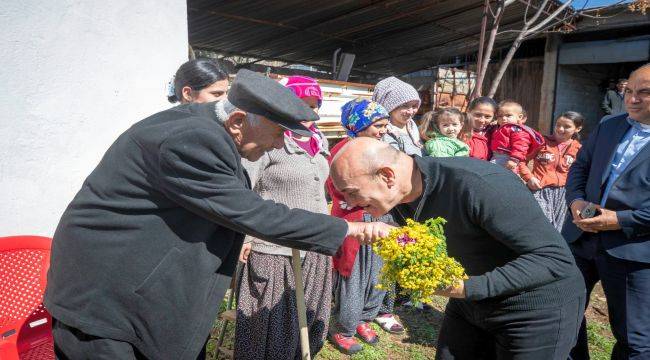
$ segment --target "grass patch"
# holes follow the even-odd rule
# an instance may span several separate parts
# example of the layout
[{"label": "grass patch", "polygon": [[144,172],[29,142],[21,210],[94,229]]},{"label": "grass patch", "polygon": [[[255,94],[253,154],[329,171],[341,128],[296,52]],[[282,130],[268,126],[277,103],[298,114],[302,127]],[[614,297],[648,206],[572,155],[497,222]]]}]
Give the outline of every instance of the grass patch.
[{"label": "grass patch", "polygon": [[[437,338],[447,300],[441,297],[435,297],[432,310],[423,311],[406,307],[397,309],[397,315],[407,328],[403,335],[394,335],[384,332],[377,324],[371,324],[380,337],[380,341],[375,347],[363,343],[363,351],[350,357],[339,352],[328,340],[321,351],[315,356],[313,360],[380,360],[388,359],[395,360],[422,360],[434,358]],[[600,318],[590,318],[587,326],[590,354],[592,360],[608,360],[615,342],[610,330],[606,317]],[[217,320],[212,333],[212,338],[208,343],[208,359],[215,359],[214,349],[218,338],[221,321]],[[227,348],[232,348],[234,336],[234,324],[230,323],[226,330],[224,342]],[[226,308],[224,303],[222,310]]]},{"label": "grass patch", "polygon": [[609,325],[596,321],[587,321],[587,329],[590,357],[594,360],[609,360],[615,341],[611,333]]}]

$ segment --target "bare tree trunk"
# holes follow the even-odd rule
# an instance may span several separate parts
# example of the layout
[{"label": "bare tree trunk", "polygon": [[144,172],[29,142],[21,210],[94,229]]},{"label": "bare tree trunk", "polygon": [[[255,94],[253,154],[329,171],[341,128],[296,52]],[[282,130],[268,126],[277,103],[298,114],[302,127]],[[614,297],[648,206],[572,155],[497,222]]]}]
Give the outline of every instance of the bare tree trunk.
[{"label": "bare tree trunk", "polygon": [[478,69],[476,85],[475,90],[475,97],[480,97],[482,94],[483,81],[488,67],[491,55],[494,45],[496,37],[498,31],[499,23],[506,5],[506,1],[502,0],[499,0],[496,11],[493,18],[491,30],[481,64],[482,65],[480,69]]},{"label": "bare tree trunk", "polygon": [[511,46],[506,56],[501,63],[496,75],[492,82],[488,95],[489,97],[493,97],[497,90],[501,80],[516,51],[526,37],[539,31],[571,4],[573,0],[568,0],[547,17],[531,28],[530,28],[538,19],[543,12],[549,0],[544,0],[542,4],[541,4],[532,18],[526,22]]},{"label": "bare tree trunk", "polygon": [[[489,4],[489,0],[485,0],[482,18],[481,30],[479,42],[479,48],[478,50],[476,67],[478,76],[478,71],[482,68],[482,64],[483,56],[485,45],[485,35],[487,27],[487,21]],[[479,96],[480,96],[481,90],[478,84],[478,78],[471,92],[468,96],[469,101]],[[468,69],[468,75],[470,72],[468,67]]]},{"label": "bare tree trunk", "polygon": [[504,74],[516,51],[520,45],[523,39],[522,32],[515,40],[511,46],[506,56],[501,63],[495,77],[492,82],[490,89],[487,96],[490,97],[494,97],[499,85],[502,78]]}]

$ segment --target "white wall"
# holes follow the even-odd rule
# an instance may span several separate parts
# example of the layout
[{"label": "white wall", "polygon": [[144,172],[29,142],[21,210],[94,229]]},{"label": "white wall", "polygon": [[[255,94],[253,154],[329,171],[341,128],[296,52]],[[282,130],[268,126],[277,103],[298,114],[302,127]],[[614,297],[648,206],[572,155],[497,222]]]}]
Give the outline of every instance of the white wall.
[{"label": "white wall", "polygon": [[52,235],[62,212],[113,140],[133,123],[150,114],[171,106],[165,98],[165,85],[180,64],[187,60],[187,13],[185,0],[113,0],[109,1],[91,0],[21,1],[0,1],[0,236],[24,234]]}]

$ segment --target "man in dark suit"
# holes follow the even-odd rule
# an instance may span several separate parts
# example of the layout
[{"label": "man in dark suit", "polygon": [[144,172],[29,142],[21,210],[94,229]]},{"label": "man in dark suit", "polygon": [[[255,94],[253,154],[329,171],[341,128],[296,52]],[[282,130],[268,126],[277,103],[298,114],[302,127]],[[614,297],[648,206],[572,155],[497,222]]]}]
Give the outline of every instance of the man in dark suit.
[{"label": "man in dark suit", "polygon": [[605,95],[601,104],[602,109],[606,115],[615,115],[625,113],[624,96],[625,89],[628,83],[628,79],[619,79],[614,90],[608,89]]},{"label": "man in dark suit", "polygon": [[372,223],[347,223],[340,219],[296,209],[262,199],[250,189],[250,183],[241,163],[241,156],[254,161],[266,151],[283,146],[285,129],[301,135],[311,134],[299,122],[319,119],[314,112],[285,87],[270,79],[242,69],[232,85],[227,99],[216,103],[182,105],[153,115],[133,125],[113,143],[65,211],[54,235],[45,304],[54,318],[53,331],[57,359],[195,359],[200,356],[235,267],[245,234],[290,247],[333,255],[346,236],[353,235],[363,242],[386,233],[388,225]]},{"label": "man in dark suit", "polygon": [[[650,63],[631,73],[625,93],[626,114],[610,117],[601,122],[593,131],[569,172],[566,198],[571,210],[573,222],[567,221],[562,233],[570,244],[578,265],[582,272],[589,294],[597,282],[601,281],[607,300],[611,326],[616,342],[612,355],[612,359],[650,359]],[[588,359],[586,325],[583,321],[578,343],[571,353],[573,359]],[[590,203],[597,209],[594,217],[589,218],[587,207]]]}]

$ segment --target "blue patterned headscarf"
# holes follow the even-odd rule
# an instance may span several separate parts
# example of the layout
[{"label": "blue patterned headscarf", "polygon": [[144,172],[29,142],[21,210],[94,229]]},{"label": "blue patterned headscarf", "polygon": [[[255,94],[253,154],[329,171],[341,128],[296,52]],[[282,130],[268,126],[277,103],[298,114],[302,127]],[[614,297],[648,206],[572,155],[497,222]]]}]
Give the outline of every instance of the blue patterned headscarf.
[{"label": "blue patterned headscarf", "polygon": [[378,120],[389,118],[389,114],[383,106],[376,102],[360,98],[358,98],[348,102],[342,107],[341,120],[342,125],[346,130],[349,137],[356,137],[358,133],[364,130]]}]

